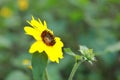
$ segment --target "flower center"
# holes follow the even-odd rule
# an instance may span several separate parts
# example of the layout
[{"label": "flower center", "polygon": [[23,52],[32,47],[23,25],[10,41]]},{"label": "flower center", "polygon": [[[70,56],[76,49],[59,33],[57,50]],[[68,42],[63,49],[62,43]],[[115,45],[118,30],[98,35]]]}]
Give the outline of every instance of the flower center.
[{"label": "flower center", "polygon": [[55,38],[54,35],[52,35],[48,30],[47,32],[46,30],[42,32],[41,36],[44,43],[49,46],[52,46],[56,43],[54,39]]}]

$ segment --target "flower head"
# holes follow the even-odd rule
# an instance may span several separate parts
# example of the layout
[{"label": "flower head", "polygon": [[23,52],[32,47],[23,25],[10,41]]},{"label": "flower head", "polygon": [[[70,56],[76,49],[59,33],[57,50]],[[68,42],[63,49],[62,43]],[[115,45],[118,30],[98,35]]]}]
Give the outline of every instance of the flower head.
[{"label": "flower head", "polygon": [[18,5],[20,10],[23,11],[27,10],[29,6],[29,4],[28,0],[18,0]]},{"label": "flower head", "polygon": [[32,69],[31,62],[29,59],[24,59],[22,62],[22,64],[30,69]]},{"label": "flower head", "polygon": [[56,62],[59,63],[59,58],[62,59],[63,57],[62,49],[63,45],[63,44],[59,37],[55,37],[52,31],[49,29],[48,30],[46,22],[45,20],[43,25],[40,19],[36,20],[35,20],[33,16],[32,19],[29,23],[29,20],[28,23],[33,27],[27,26],[25,26],[24,29],[26,33],[27,34],[33,36],[36,41],[33,43],[29,50],[30,53],[35,53],[37,51],[40,53],[44,51],[45,51],[48,56],[48,57],[52,62]]},{"label": "flower head", "polygon": [[11,16],[12,14],[12,10],[11,9],[7,7],[2,7],[4,8],[1,8],[0,12],[0,16],[5,17],[3,18],[7,18]]},{"label": "flower head", "polygon": [[81,44],[79,52],[80,50],[81,53],[84,59],[85,60],[92,64],[93,61],[96,61],[95,56],[94,52],[93,54],[93,49],[90,49],[85,46],[82,46]]}]

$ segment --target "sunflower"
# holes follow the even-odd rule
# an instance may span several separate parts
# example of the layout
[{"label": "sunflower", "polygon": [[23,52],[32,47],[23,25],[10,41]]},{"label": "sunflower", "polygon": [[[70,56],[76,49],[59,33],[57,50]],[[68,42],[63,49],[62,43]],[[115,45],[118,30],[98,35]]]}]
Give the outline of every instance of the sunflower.
[{"label": "sunflower", "polygon": [[50,61],[59,63],[59,59],[62,59],[63,57],[62,48],[64,44],[62,42],[59,37],[55,37],[53,31],[52,31],[49,29],[47,27],[46,21],[44,21],[44,25],[39,18],[38,20],[35,20],[33,16],[32,15],[32,19],[29,23],[29,21],[26,21],[33,27],[27,26],[25,26],[24,29],[26,33],[27,34],[33,36],[36,41],[32,44],[29,50],[29,53],[33,54],[34,53],[38,51],[40,53],[42,53],[44,51],[47,55],[50,60]]}]

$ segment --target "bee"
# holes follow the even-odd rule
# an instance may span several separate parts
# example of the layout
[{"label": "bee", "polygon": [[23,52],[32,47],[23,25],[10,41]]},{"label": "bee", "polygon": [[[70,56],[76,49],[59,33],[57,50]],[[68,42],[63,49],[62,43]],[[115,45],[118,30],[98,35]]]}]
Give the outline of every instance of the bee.
[{"label": "bee", "polygon": [[45,44],[49,46],[53,46],[56,42],[55,43],[55,39],[54,35],[49,32],[49,31],[46,30],[42,32],[41,36],[42,40]]}]

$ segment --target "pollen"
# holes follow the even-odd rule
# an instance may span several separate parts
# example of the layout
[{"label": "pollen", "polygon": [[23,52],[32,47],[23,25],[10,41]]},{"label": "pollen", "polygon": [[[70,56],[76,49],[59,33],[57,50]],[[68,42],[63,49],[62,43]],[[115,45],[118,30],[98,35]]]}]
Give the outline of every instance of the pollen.
[{"label": "pollen", "polygon": [[49,46],[52,46],[56,43],[54,37],[55,39],[54,35],[53,35],[48,31],[46,30],[42,32],[41,37],[44,43]]}]

